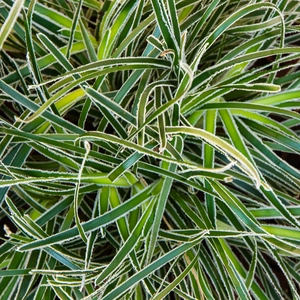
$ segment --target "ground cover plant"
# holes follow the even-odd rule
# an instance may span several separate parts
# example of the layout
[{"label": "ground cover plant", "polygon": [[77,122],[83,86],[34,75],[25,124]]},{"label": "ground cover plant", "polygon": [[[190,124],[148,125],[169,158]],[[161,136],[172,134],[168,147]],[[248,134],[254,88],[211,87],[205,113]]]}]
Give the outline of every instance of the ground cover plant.
[{"label": "ground cover plant", "polygon": [[150,0],[107,1],[87,0],[1,0],[0,12],[1,77],[0,82],[0,216],[3,228],[0,250],[0,299],[281,299],[299,299],[300,239],[299,159],[300,35],[300,4],[298,0],[206,0],[200,1]]}]

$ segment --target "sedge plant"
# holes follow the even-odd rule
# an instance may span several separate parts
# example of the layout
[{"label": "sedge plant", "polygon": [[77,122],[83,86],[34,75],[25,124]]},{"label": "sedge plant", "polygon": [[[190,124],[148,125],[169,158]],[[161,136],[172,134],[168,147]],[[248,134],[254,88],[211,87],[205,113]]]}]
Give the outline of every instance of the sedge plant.
[{"label": "sedge plant", "polygon": [[0,299],[106,299],[299,299],[300,239],[299,159],[300,57],[300,2],[296,0],[121,0],[75,0],[2,0],[0,8],[0,47],[1,51],[0,88],[0,215],[4,228],[0,249]]}]

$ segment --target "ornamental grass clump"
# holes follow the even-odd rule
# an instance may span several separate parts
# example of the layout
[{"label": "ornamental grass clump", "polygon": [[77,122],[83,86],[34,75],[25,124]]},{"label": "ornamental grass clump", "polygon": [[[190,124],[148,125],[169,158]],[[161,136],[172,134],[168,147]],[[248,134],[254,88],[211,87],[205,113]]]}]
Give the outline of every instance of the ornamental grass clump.
[{"label": "ornamental grass clump", "polygon": [[95,0],[2,0],[0,8],[0,47],[1,51],[0,90],[0,218],[4,229],[0,249],[0,299],[106,299],[300,299],[300,238],[299,162],[300,54],[300,4],[298,0],[208,0],[200,1],[150,0],[99,1]]}]

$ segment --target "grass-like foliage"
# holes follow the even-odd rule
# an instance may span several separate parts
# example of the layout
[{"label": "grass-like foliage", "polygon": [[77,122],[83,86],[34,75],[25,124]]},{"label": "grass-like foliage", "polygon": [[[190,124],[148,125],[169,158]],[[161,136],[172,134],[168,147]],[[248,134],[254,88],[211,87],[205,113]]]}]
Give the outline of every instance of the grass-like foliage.
[{"label": "grass-like foliage", "polygon": [[300,176],[296,166],[299,157],[300,93],[299,0],[121,0],[104,1],[96,0],[2,0],[0,8],[0,46],[1,52],[0,109],[0,215],[5,229],[0,248],[0,299],[96,299],[299,299],[300,265],[300,203],[299,196]]}]

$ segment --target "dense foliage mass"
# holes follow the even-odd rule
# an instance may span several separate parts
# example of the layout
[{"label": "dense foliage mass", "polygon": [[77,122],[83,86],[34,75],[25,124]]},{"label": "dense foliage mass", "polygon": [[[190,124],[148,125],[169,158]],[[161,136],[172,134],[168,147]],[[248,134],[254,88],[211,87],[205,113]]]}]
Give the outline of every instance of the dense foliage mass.
[{"label": "dense foliage mass", "polygon": [[204,0],[200,1],[180,0],[73,0],[2,0],[0,8],[0,47],[1,51],[0,106],[0,217],[4,226],[0,255],[0,299],[214,299],[299,299],[300,239],[299,159],[300,57],[300,2],[296,0]]}]

